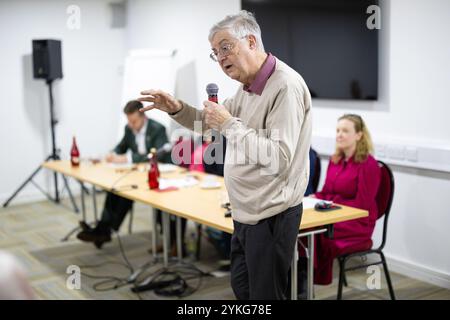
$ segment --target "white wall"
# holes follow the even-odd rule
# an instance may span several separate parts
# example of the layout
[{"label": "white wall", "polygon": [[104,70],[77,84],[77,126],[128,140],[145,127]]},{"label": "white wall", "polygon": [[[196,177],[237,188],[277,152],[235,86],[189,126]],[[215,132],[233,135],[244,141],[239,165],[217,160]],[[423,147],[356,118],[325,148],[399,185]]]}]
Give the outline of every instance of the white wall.
[{"label": "white wall", "polygon": [[176,96],[196,106],[201,106],[203,101],[207,98],[205,89],[207,84],[211,82],[217,83],[219,87],[219,101],[234,94],[237,88],[236,82],[230,79],[223,73],[218,64],[214,62],[208,57],[211,51],[208,39],[209,30],[214,23],[222,19],[228,14],[236,13],[240,8],[240,0],[192,0],[188,1],[180,0],[129,0],[128,5],[128,21],[126,37],[126,49],[148,48],[163,49],[177,49],[177,54],[175,59],[178,70]]},{"label": "white wall", "polygon": [[[215,82],[220,86],[219,99],[233,95],[237,87],[236,83],[225,76],[217,64],[208,58],[210,47],[207,39],[209,28],[227,14],[237,12],[240,8],[240,1],[207,1],[203,0],[189,1],[175,0],[127,1],[127,25],[125,29],[111,29],[112,14],[108,0],[92,1],[84,0],[74,3],[81,8],[81,30],[70,30],[66,25],[69,15],[66,11],[72,1],[0,1],[0,39],[6,39],[6,44],[2,49],[0,88],[4,103],[0,109],[0,139],[2,154],[0,161],[0,202],[6,200],[19,185],[42,161],[50,153],[51,145],[49,119],[48,92],[43,80],[34,80],[32,76],[31,39],[50,38],[62,40],[63,71],[64,79],[55,81],[54,88],[55,103],[59,123],[56,129],[57,144],[61,149],[62,158],[68,158],[72,135],[76,135],[82,156],[99,155],[104,153],[116,143],[121,114],[122,70],[126,51],[138,48],[177,49],[176,64],[178,69],[176,95],[198,107],[206,97],[205,88],[207,83]],[[20,193],[13,203],[42,199],[42,194],[30,185]],[[51,188],[49,176],[46,172],[39,174],[35,180],[45,188]]]},{"label": "white wall", "polygon": [[[317,100],[313,101],[314,113],[313,134],[317,141],[322,141],[316,137],[334,138],[334,132],[337,118],[345,112],[360,113],[367,123],[375,142],[391,142],[415,145],[435,146],[444,150],[450,150],[450,132],[448,124],[450,117],[448,90],[450,83],[450,43],[449,39],[450,21],[450,2],[446,0],[395,0],[383,2],[380,41],[380,99],[376,102],[366,102]],[[388,240],[385,252],[395,270],[450,288],[450,210],[448,206],[448,197],[450,193],[450,174],[441,172],[393,166],[396,183],[396,191],[388,231]],[[376,239],[380,240],[381,228],[376,229]],[[329,147],[324,153],[333,152]]]},{"label": "white wall", "polygon": [[[122,106],[120,105],[121,83],[120,67],[123,63],[124,49],[124,29],[110,29],[111,13],[108,0],[95,1],[81,0],[75,1],[81,10],[81,30],[69,30],[65,24],[69,16],[66,12],[67,8],[74,1],[35,1],[0,1],[0,38],[3,42],[0,63],[0,94],[2,101],[0,109],[0,199],[2,203],[43,160],[51,152],[48,93],[44,80],[34,80],[32,76],[31,47],[31,40],[49,38],[62,40],[63,79],[55,81],[54,94],[57,114],[60,121],[56,129],[57,144],[62,150],[62,158],[68,158],[72,135],[76,135],[82,157],[107,151],[116,143],[118,121]],[[12,204],[26,200],[42,198],[40,193],[31,185],[23,191]],[[45,187],[45,174],[40,173],[36,180]]]},{"label": "white wall", "polygon": [[357,111],[365,117],[375,137],[418,142],[440,142],[448,146],[450,141],[450,131],[447,126],[447,120],[450,113],[448,106],[448,86],[450,82],[450,41],[447,41],[450,24],[450,2],[443,0],[420,1],[395,0],[383,2],[380,36],[380,99],[376,102],[314,100],[315,114],[314,133],[332,136],[336,119],[344,111]]}]

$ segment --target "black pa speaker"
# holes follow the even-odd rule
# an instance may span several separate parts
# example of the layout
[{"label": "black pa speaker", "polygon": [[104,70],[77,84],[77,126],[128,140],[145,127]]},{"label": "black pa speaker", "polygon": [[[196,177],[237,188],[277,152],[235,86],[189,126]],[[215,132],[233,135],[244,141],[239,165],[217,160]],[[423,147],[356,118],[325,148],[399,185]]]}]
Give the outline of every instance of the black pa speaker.
[{"label": "black pa speaker", "polygon": [[62,70],[61,42],[62,41],[56,40],[44,39],[42,40],[32,40],[33,58],[33,74],[34,78],[39,79],[53,80],[63,77]]}]

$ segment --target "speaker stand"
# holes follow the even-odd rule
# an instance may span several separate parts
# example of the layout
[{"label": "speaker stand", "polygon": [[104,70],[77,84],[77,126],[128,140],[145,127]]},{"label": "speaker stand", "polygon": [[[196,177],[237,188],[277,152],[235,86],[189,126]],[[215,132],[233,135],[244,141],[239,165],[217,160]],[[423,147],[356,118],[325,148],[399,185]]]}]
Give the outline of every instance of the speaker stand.
[{"label": "speaker stand", "polygon": [[[54,189],[55,195],[53,197],[45,191],[37,184],[33,180],[34,176],[39,173],[42,168],[41,164],[20,186],[12,195],[12,196],[5,201],[2,207],[7,207],[9,204],[26,185],[31,182],[35,186],[51,201],[58,204],[60,203],[60,195],[58,187],[58,180],[57,173],[53,171],[54,181]],[[54,80],[50,79],[45,82],[48,86],[49,92],[50,111],[52,146],[52,152],[44,161],[55,160],[60,160],[59,154],[60,150],[56,148],[55,131],[55,127],[58,122],[55,117],[54,112],[53,90],[52,85],[53,81]],[[74,210],[77,214],[79,211],[75,201],[66,177],[61,174],[66,188],[68,192]]]}]

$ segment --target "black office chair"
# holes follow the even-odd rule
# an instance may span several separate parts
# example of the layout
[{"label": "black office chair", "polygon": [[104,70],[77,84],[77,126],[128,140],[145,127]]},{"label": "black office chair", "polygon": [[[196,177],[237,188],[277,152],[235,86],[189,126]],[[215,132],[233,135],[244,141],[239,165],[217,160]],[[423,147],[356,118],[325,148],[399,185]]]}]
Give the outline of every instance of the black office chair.
[{"label": "black office chair", "polygon": [[313,152],[315,156],[314,171],[314,173],[311,181],[313,193],[317,192],[321,174],[321,160],[319,155],[315,150],[311,148],[311,152]]},{"label": "black office chair", "polygon": [[310,148],[309,152],[310,170],[310,174],[308,184],[304,196],[308,196],[317,192],[318,187],[320,179],[321,171],[321,161],[319,156],[317,152],[312,148]]},{"label": "black office chair", "polygon": [[[369,267],[370,266],[382,264],[383,266],[386,279],[391,299],[395,301],[395,296],[390,276],[385,257],[382,251],[385,245],[387,236],[387,228],[388,220],[394,195],[394,188],[395,186],[393,174],[389,166],[381,161],[377,161],[381,169],[381,179],[379,189],[376,197],[376,201],[378,206],[378,215],[377,220],[384,216],[382,241],[380,246],[378,248],[361,251],[358,251],[342,255],[337,257],[339,264],[339,280],[337,296],[338,301],[342,299],[342,295],[343,285],[347,286],[345,272]],[[345,267],[346,262],[352,257],[359,256],[361,257],[368,254],[378,254],[382,260],[361,265],[353,266],[349,268]]]}]

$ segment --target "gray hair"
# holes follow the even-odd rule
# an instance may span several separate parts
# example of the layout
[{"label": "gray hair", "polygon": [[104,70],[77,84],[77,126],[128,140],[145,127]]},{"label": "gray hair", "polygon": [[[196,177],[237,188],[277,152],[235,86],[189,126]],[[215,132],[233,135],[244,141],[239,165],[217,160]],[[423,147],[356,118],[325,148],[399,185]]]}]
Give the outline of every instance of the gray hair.
[{"label": "gray hair", "polygon": [[234,37],[238,39],[244,37],[248,35],[254,35],[256,39],[256,45],[258,49],[264,51],[264,48],[261,35],[261,30],[253,14],[245,10],[241,10],[239,13],[232,15],[228,15],[222,20],[215,24],[210,30],[208,40],[209,38],[210,43],[215,34],[219,31],[225,30],[229,30]]}]

